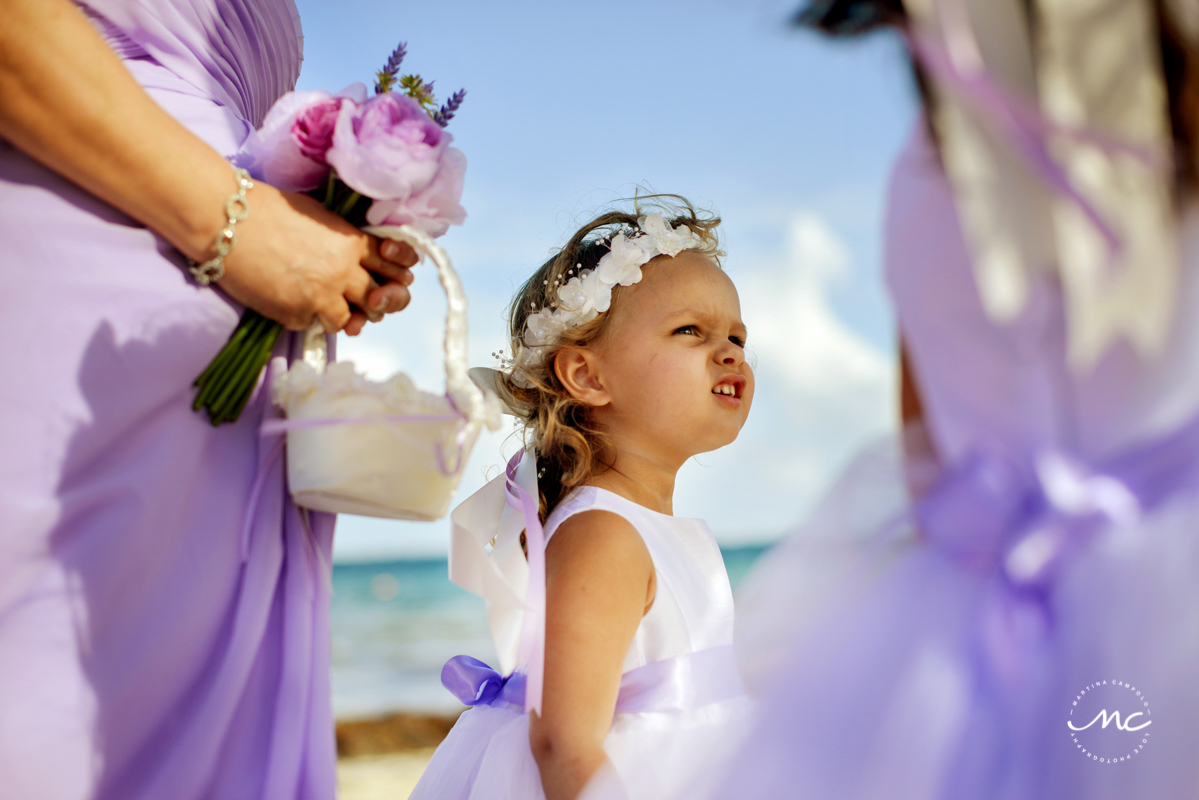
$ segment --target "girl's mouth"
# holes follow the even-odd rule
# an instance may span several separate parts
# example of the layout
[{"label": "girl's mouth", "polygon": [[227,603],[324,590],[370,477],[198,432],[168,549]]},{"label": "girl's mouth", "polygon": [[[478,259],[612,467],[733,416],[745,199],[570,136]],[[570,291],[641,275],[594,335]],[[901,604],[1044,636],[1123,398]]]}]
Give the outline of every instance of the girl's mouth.
[{"label": "girl's mouth", "polygon": [[713,387],[712,392],[724,403],[737,407],[741,405],[741,395],[747,381],[742,375],[730,375],[723,378]]}]

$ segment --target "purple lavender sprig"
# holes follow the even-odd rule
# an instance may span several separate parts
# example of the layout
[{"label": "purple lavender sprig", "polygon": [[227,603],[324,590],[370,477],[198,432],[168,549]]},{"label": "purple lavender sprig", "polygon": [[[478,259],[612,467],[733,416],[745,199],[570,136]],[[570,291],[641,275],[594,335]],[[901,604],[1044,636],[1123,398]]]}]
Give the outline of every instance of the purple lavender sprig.
[{"label": "purple lavender sprig", "polygon": [[466,93],[465,89],[462,89],[452,95],[445,104],[431,115],[433,120],[443,128],[447,126],[449,121],[454,117],[464,99]]},{"label": "purple lavender sprig", "polygon": [[406,55],[406,42],[401,42],[392,53],[384,66],[376,75],[376,81],[375,88],[376,94],[382,94],[391,90],[398,76],[399,69]]}]

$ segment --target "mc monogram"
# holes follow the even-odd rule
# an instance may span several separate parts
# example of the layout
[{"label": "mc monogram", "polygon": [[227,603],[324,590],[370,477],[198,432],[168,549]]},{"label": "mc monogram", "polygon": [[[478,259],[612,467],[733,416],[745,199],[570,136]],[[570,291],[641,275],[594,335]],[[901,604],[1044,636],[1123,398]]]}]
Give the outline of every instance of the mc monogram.
[{"label": "mc monogram", "polygon": [[1067,722],[1071,730],[1079,731],[1087,729],[1102,718],[1102,727],[1106,728],[1114,720],[1117,729],[1133,732],[1138,731],[1152,724],[1152,720],[1147,720],[1141,724],[1134,727],[1130,725],[1133,718],[1143,716],[1142,712],[1137,712],[1127,715],[1122,723],[1119,710],[1113,711],[1109,718],[1106,709],[1102,709],[1092,721],[1081,727],[1076,727],[1071,720]]}]

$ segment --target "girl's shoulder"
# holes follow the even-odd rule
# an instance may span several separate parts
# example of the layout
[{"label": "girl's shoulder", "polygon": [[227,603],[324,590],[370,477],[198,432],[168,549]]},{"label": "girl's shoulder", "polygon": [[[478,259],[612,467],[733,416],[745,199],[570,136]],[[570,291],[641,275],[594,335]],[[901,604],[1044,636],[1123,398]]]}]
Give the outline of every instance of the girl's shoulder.
[{"label": "girl's shoulder", "polygon": [[569,519],[585,512],[596,510],[609,512],[623,518],[644,537],[645,530],[656,516],[668,520],[673,518],[652,511],[609,490],[594,486],[585,485],[572,489],[546,519],[545,530],[547,538],[560,526]]},{"label": "girl's shoulder", "polygon": [[544,527],[547,541],[564,522],[590,511],[604,511],[622,518],[648,543],[664,538],[675,538],[678,533],[700,533],[709,537],[710,533],[704,520],[676,517],[651,510],[604,488],[586,485],[573,489],[548,516]]},{"label": "girl's shoulder", "polygon": [[[614,528],[624,535],[635,534],[635,538],[641,538],[640,528],[627,507],[630,503],[617,495],[594,486],[582,486],[574,489],[559,503],[546,520],[544,528],[547,543],[565,523],[567,528],[583,526],[589,528]],[[607,512],[619,518],[614,519],[604,514],[588,514],[593,511]]]},{"label": "girl's shoulder", "polygon": [[596,487],[581,487],[570,494],[551,514],[545,526],[547,580],[557,577],[559,585],[572,585],[587,594],[589,586],[602,585],[609,596],[623,593],[621,586],[632,596],[646,595],[642,614],[649,610],[654,595],[655,563],[646,540],[634,521],[625,512],[623,498]]}]

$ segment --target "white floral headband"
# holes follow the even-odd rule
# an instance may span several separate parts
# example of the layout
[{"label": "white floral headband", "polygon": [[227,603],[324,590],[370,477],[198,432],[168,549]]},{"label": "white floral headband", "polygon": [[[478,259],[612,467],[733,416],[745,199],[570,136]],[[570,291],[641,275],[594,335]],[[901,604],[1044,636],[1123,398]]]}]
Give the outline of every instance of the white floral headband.
[{"label": "white floral headband", "polygon": [[547,349],[557,342],[565,330],[588,322],[610,308],[613,288],[617,285],[628,286],[638,283],[643,276],[641,267],[653,258],[660,255],[675,256],[682,251],[703,246],[703,240],[683,224],[674,229],[659,213],[650,213],[639,218],[635,228],[616,234],[609,243],[609,251],[598,261],[595,268],[571,278],[557,289],[557,303],[538,310],[528,316],[522,343],[510,360],[497,353],[505,369],[519,385],[528,385],[523,373],[541,364]]}]

